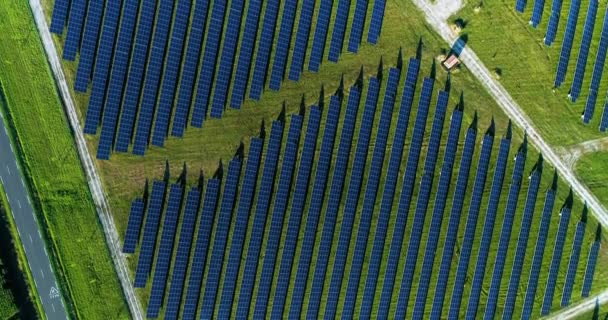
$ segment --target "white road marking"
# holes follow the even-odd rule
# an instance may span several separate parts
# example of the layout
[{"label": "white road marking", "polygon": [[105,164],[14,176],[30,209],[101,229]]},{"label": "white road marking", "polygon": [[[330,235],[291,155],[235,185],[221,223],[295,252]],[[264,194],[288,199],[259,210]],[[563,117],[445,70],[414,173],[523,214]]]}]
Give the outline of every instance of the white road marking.
[{"label": "white road marking", "polygon": [[31,243],[33,243],[33,239],[31,235],[32,234],[28,235]]},{"label": "white road marking", "polygon": [[17,200],[18,206],[21,210],[22,207],[21,206],[20,200]]},{"label": "white road marking", "polygon": [[54,304],[51,304],[53,311],[54,313],[55,311],[55,309]]},{"label": "white road marking", "polygon": [[41,273],[43,280],[45,278],[44,273],[42,269],[40,269],[40,273]]},{"label": "white road marking", "polygon": [[9,175],[11,175],[11,173],[10,169],[8,165],[6,165],[7,170]]},{"label": "white road marking", "polygon": [[41,233],[39,228],[37,231],[38,233],[39,238],[42,239]]}]

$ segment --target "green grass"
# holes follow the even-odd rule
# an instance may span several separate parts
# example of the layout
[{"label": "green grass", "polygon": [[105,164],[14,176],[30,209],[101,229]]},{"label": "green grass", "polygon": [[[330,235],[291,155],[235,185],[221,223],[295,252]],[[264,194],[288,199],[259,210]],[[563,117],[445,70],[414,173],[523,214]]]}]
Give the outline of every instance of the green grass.
[{"label": "green grass", "polygon": [[585,155],[578,160],[576,164],[576,172],[580,179],[586,184],[602,203],[607,204],[608,202],[608,181],[607,177],[608,169],[608,152],[604,151]]},{"label": "green grass", "polygon": [[574,318],[574,320],[604,320],[608,319],[608,305],[604,304],[602,305],[596,305],[593,310],[587,312],[580,316]]},{"label": "green grass", "polygon": [[0,17],[0,29],[4,36],[0,38],[0,78],[6,98],[5,113],[9,115],[14,138],[17,142],[22,164],[34,191],[34,199],[42,222],[45,226],[43,231],[51,245],[54,262],[64,292],[69,292],[68,307],[74,317],[86,319],[113,319],[129,317],[128,309],[121,290],[95,209],[78,156],[72,135],[37,33],[31,13],[26,1],[3,1]]},{"label": "green grass", "polygon": [[[422,76],[429,74],[431,62],[443,50],[450,49],[426,25],[414,5],[408,1],[398,2],[390,1],[387,5],[381,39],[377,46],[363,45],[357,55],[343,53],[338,64],[324,62],[318,75],[304,72],[301,80],[297,83],[286,81],[279,92],[266,91],[259,102],[247,101],[240,111],[228,109],[221,120],[207,120],[203,129],[189,128],[183,139],[169,138],[164,148],[151,147],[144,158],[134,156],[130,154],[113,154],[111,161],[97,161],[105,188],[109,196],[119,234],[124,234],[128,217],[130,201],[141,194],[145,179],[161,178],[165,160],[169,160],[174,177],[181,169],[182,163],[187,163],[189,170],[188,180],[191,184],[195,181],[201,168],[208,176],[214,172],[220,159],[226,164],[242,140],[247,147],[249,137],[257,135],[262,118],[268,122],[279,114],[281,102],[286,101],[288,115],[297,111],[301,96],[304,92],[310,105],[315,102],[321,84],[325,85],[326,93],[332,93],[338,85],[340,76],[344,75],[347,89],[354,82],[360,67],[364,67],[366,78],[375,73],[379,59],[384,56],[386,68],[393,66],[399,47],[403,47],[405,57],[413,56],[419,37],[424,39]],[[466,68],[462,68],[453,73],[451,106],[455,105],[460,91],[464,91],[466,104],[463,131],[471,121],[475,108],[480,112],[479,132],[485,132],[493,115],[497,123],[498,136],[504,134],[508,119]],[[544,192],[550,184],[552,169],[547,165],[544,172],[542,186],[537,203],[537,213],[544,200]],[[88,94],[76,94],[75,98],[82,121],[87,108]],[[508,170],[497,220],[501,221],[504,210],[510,175]],[[586,256],[595,228],[594,222],[589,222],[582,257]],[[451,191],[438,248],[439,256],[443,247],[451,198]],[[511,240],[511,253],[514,249],[522,217],[517,213]],[[64,67],[69,83],[73,83],[76,67],[75,63],[65,62]],[[573,230],[582,210],[582,203],[576,202],[569,230]],[[556,211],[563,203],[568,191],[567,186],[560,182]],[[533,225],[527,250],[531,253],[535,245],[538,226]],[[478,225],[476,239],[480,238],[487,203],[483,203]],[[539,154],[534,151],[529,152],[526,169],[528,173]],[[497,222],[490,260],[494,260],[500,226]],[[548,239],[554,239],[557,228],[557,214],[554,214]],[[512,150],[516,149],[522,141],[523,133],[516,129]],[[369,256],[377,218],[376,214],[373,218],[367,255]],[[439,69],[436,90],[442,87],[447,74]],[[512,265],[512,253],[507,260],[503,284],[507,283],[510,273],[508,268]],[[144,306],[148,303],[149,287],[138,292]],[[524,180],[518,213],[522,211],[528,180]],[[98,137],[88,136],[89,148],[95,153]],[[560,268],[560,281],[558,287],[562,286],[567,266],[565,261]],[[463,212],[458,240],[462,238],[467,212]],[[394,124],[398,110],[403,83],[402,79],[394,113]],[[572,237],[568,237],[565,250],[564,262],[571,247]],[[410,138],[416,111],[414,107],[411,117],[408,136]],[[546,253],[542,266],[547,269],[551,259],[550,253]],[[55,40],[61,56],[63,38],[56,36]],[[527,282],[528,272],[525,268],[521,283],[523,288]],[[433,296],[436,278],[432,277],[429,297]],[[45,1],[47,16],[51,13],[52,1]],[[133,271],[137,260],[136,255],[129,258]],[[601,291],[601,282],[595,282],[593,292]],[[450,279],[447,295],[451,294],[454,270]],[[469,183],[471,189],[476,166],[473,166]],[[487,276],[484,283],[484,293],[489,285],[491,276]],[[473,258],[468,271],[472,277],[475,262]],[[533,255],[527,253],[525,264],[529,266]],[[579,266],[577,279],[582,279],[583,265]],[[576,280],[575,295],[580,291],[580,281]],[[498,303],[502,308],[506,286]],[[546,279],[542,277],[538,288],[544,288]],[[392,234],[392,228],[388,229],[387,248]],[[425,251],[422,244],[419,255],[420,262]],[[428,222],[423,232],[423,240],[428,233]],[[429,115],[428,125],[432,121],[434,106]],[[435,183],[437,183],[440,163],[436,169]],[[412,224],[413,212],[407,224],[409,230]],[[605,277],[604,271],[598,271],[596,277]],[[326,277],[326,295],[331,274]],[[520,290],[518,301],[522,301],[524,289]],[[411,292],[416,292],[417,275]],[[364,264],[362,279],[366,276],[367,268]],[[400,283],[402,271],[399,271],[396,281]],[[336,230],[340,229],[341,216],[339,216]],[[389,138],[387,150],[391,149],[392,139]],[[497,152],[498,141],[495,141],[494,156]],[[536,301],[537,311],[543,298]],[[476,256],[478,248],[474,247],[472,257]],[[414,191],[414,204],[418,191],[417,187]],[[489,194],[489,181],[484,196]],[[358,228],[357,221],[353,229],[354,234]],[[464,299],[468,298],[468,288],[466,288]],[[396,189],[401,190],[401,178]],[[318,230],[322,230],[323,215]],[[298,263],[299,248],[294,263]],[[243,253],[247,252],[248,237]],[[482,296],[481,304],[485,303],[486,296]],[[305,214],[301,225],[307,223]],[[491,273],[491,262],[486,273]],[[364,97],[368,88],[365,82]],[[353,260],[350,254],[347,265]],[[394,303],[398,294],[395,288]],[[393,137],[393,127],[388,137]],[[443,156],[442,150],[439,155],[440,162]],[[599,265],[597,270],[607,270]],[[317,244],[321,233],[317,232]],[[548,247],[546,252],[552,252],[552,248]],[[382,195],[382,186],[377,194]],[[351,270],[347,266],[345,275]],[[554,306],[559,298],[556,294]],[[355,134],[353,146],[357,143]],[[480,147],[474,157],[477,159]],[[427,211],[432,211],[432,203]],[[380,111],[375,118],[377,123]],[[488,179],[493,175],[491,169]],[[404,246],[402,254],[408,249]],[[378,104],[382,105],[382,96]],[[416,96],[414,106],[418,104]],[[314,261],[310,271],[314,270]],[[239,281],[243,277],[241,270]],[[607,251],[602,248],[602,255]],[[300,239],[304,232],[302,227]],[[458,174],[455,168],[454,177]],[[347,286],[344,280],[343,289]],[[384,175],[380,185],[384,183]],[[381,272],[386,268],[383,264]],[[403,269],[403,262],[399,270]],[[262,252],[265,248],[265,239]]]}]

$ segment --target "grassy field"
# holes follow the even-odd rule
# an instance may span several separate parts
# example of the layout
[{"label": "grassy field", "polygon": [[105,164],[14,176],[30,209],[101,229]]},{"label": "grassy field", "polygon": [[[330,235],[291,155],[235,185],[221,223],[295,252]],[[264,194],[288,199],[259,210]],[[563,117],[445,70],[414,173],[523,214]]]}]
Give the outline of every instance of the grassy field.
[{"label": "grassy field", "polygon": [[73,139],[49,68],[27,2],[23,1],[3,1],[0,17],[0,30],[6,36],[0,37],[0,78],[7,102],[3,107],[10,117],[11,125],[28,179],[33,188],[35,201],[41,220],[46,227],[44,231],[53,251],[54,261],[64,292],[69,292],[69,308],[75,317],[86,319],[107,319],[127,318],[129,314],[104,238],[79,160]]},{"label": "grassy field", "polygon": [[608,152],[599,152],[583,156],[576,164],[576,170],[577,174],[580,178],[603,203],[608,203],[608,180],[606,177],[608,170]]},{"label": "grassy field", "polygon": [[[249,136],[257,135],[261,119],[268,121],[279,115],[281,102],[286,101],[288,114],[297,111],[302,94],[306,95],[309,105],[315,102],[321,84],[325,85],[327,94],[333,92],[338,86],[340,75],[344,75],[348,88],[354,81],[361,65],[367,77],[375,73],[379,59],[384,56],[386,67],[393,65],[399,48],[403,48],[405,57],[413,56],[419,37],[424,39],[422,75],[428,75],[432,60],[444,50],[449,49],[425,24],[413,5],[408,1],[396,2],[388,2],[382,34],[378,46],[363,45],[358,55],[343,54],[338,64],[325,62],[318,74],[305,73],[298,83],[286,81],[279,92],[266,91],[260,102],[246,101],[241,111],[227,110],[222,120],[207,120],[203,129],[189,129],[183,139],[169,138],[164,149],[152,147],[143,159],[129,154],[113,154],[111,161],[98,162],[104,185],[110,199],[119,234],[124,234],[128,217],[128,208],[131,200],[141,193],[145,178],[161,178],[165,160],[169,160],[175,177],[185,161],[189,168],[189,182],[195,182],[200,168],[208,175],[215,171],[218,162],[223,159],[225,164],[242,140],[247,147]],[[480,132],[485,132],[493,115],[496,121],[499,136],[504,133],[508,119],[465,67],[453,73],[451,106],[455,105],[460,91],[465,91],[466,108],[463,129],[471,122],[475,108],[480,112]],[[562,137],[562,143],[570,143],[598,135],[589,130],[580,127],[573,133],[573,137]],[[540,208],[544,199],[544,191],[550,185],[552,169],[545,165],[542,187],[537,204]],[[75,94],[82,121],[86,111],[88,94]],[[588,224],[586,240],[581,257],[585,257],[595,229],[594,221]],[[560,182],[556,209],[561,206],[568,192],[567,186]],[[73,83],[76,67],[76,63],[64,62],[67,78]],[[509,178],[507,176],[497,221],[501,221],[506,199]],[[516,245],[521,216],[517,215],[511,240],[511,249]],[[583,206],[577,201],[570,225],[571,231],[578,220]],[[528,253],[534,248],[538,226],[533,225],[528,246]],[[525,171],[530,171],[538,155],[531,150]],[[512,150],[516,149],[521,142],[523,133],[516,129]],[[496,225],[495,244],[491,249],[490,261],[494,260],[500,226]],[[557,215],[554,215],[548,239],[555,238]],[[481,233],[485,212],[482,208],[477,229],[477,239]],[[89,147],[95,152],[98,137],[88,137]],[[441,87],[447,73],[439,70],[437,88]],[[442,250],[447,224],[444,225],[439,243],[438,253]],[[524,182],[518,213],[522,208],[528,181]],[[150,288],[138,292],[146,305]],[[556,125],[547,120],[543,133],[554,130]],[[563,285],[566,268],[563,262],[558,287]],[[605,277],[607,268],[599,266],[596,277]],[[44,1],[49,18],[52,11],[52,0]],[[512,262],[508,257],[503,284],[508,280],[508,269]],[[377,216],[374,217],[369,239],[373,239]],[[56,42],[61,55],[63,38],[56,37]],[[466,215],[464,211],[461,224],[460,239],[464,230]],[[565,248],[565,261],[573,238],[569,238]],[[542,266],[547,269],[551,258],[547,253]],[[577,279],[581,279],[584,268],[581,263]],[[435,279],[433,278],[429,296],[433,296]],[[527,281],[526,270],[522,278],[522,289]],[[592,291],[597,292],[602,288],[598,281]],[[500,307],[506,293],[506,286],[501,293]],[[473,260],[468,271],[471,277],[474,270]],[[530,264],[532,257],[530,253],[526,258],[526,266]],[[546,279],[542,277],[538,288],[543,288]],[[575,296],[580,290],[580,280],[575,287]],[[488,275],[483,287],[488,288],[490,280]],[[475,171],[473,167],[469,185],[470,189]],[[428,124],[432,121],[434,107],[431,109]],[[448,296],[453,282],[452,274],[448,288]],[[133,268],[138,256],[134,256],[131,260]],[[410,130],[413,126],[414,111],[412,111]],[[478,248],[474,247],[472,257],[476,256]],[[364,265],[362,277],[366,276],[367,269]],[[428,232],[428,224],[424,231],[423,240]],[[470,289],[466,286],[464,300]],[[486,190],[486,199],[489,192],[489,181]],[[410,214],[409,229],[414,214]],[[482,296],[481,304],[485,303],[486,296]],[[396,102],[398,107],[400,100],[400,93]],[[336,230],[340,229],[340,216]],[[322,229],[323,216],[321,222],[318,230]],[[424,255],[422,246],[419,256]],[[440,168],[439,163],[436,169],[437,175]],[[389,229],[388,239],[393,235]],[[604,248],[601,255],[607,256]],[[556,294],[554,306],[559,298]],[[397,188],[401,189],[400,178]],[[401,280],[399,271],[397,283]],[[524,297],[520,293],[519,302]],[[356,223],[353,230],[359,229]],[[416,276],[413,283],[419,282]],[[388,149],[392,142],[389,138]],[[553,142],[559,139],[553,136]],[[414,284],[412,292],[417,290]],[[443,151],[438,157],[443,158]],[[394,116],[398,112],[396,106]],[[368,256],[371,250],[368,246]]]}]

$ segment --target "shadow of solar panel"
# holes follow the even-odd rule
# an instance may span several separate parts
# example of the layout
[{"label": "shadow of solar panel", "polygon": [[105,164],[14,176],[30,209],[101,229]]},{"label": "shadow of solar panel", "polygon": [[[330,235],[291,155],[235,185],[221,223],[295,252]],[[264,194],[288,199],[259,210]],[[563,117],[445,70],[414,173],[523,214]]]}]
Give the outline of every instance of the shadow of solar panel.
[{"label": "shadow of solar panel", "polygon": [[594,29],[598,6],[598,0],[591,0],[589,3],[582,39],[581,45],[578,56],[574,75],[574,79],[571,87],[569,95],[572,101],[576,101],[579,97],[584,77],[592,38]]},{"label": "shadow of solar panel", "polygon": [[284,78],[288,54],[289,54],[294,23],[298,1],[296,0],[287,0],[284,5],[279,34],[275,50],[272,70],[269,85],[270,90],[280,90],[281,83]]},{"label": "shadow of solar panel", "polygon": [[308,71],[317,72],[324,56],[327,37],[332,10],[334,0],[321,0],[316,25],[312,46],[309,59]]},{"label": "shadow of solar panel", "polygon": [[[66,38],[63,50],[63,59],[74,61],[80,47],[82,32],[85,16],[87,1],[85,0],[74,0],[71,6]],[[57,1],[54,5],[58,5],[61,1]]]},{"label": "shadow of solar panel", "polygon": [[382,27],[385,8],[385,0],[375,0],[372,12],[372,16],[368,33],[368,37],[367,40],[369,43],[376,44],[380,36],[381,29]]},{"label": "shadow of solar panel", "polygon": [[[105,1],[90,1],[87,12],[85,28],[81,45],[80,54],[74,85],[74,90],[77,92],[86,92],[89,83],[95,57],[95,53],[97,49],[98,41]],[[67,0],[59,0],[62,2],[67,2]]]},{"label": "shadow of solar panel", "polygon": [[554,87],[559,87],[564,82],[570,58],[573,43],[576,30],[577,23],[580,7],[580,0],[573,0],[570,6],[569,14],[559,59],[556,76],[554,84]]},{"label": "shadow of solar panel", "polygon": [[255,100],[259,100],[261,96],[266,80],[272,46],[274,40],[277,18],[280,4],[278,0],[269,0],[266,4],[263,26],[258,43],[258,47],[256,56],[256,60],[250,87],[249,97]]},{"label": "shadow of solar panel", "polygon": [[142,225],[144,213],[144,200],[141,198],[136,198],[132,203],[130,211],[128,223],[123,245],[122,253],[135,253],[137,243],[138,243]]},{"label": "shadow of solar panel", "polygon": [[62,34],[65,26],[68,15],[68,13],[70,6],[69,0],[58,0],[54,2],[53,12],[51,19],[50,31],[57,34]]},{"label": "shadow of solar panel", "polygon": [[353,53],[357,53],[361,41],[366,18],[368,4],[368,0],[357,0],[356,2],[354,16],[352,22],[350,34],[349,36],[348,51]]},{"label": "shadow of solar panel", "polygon": [[334,24],[330,46],[328,56],[328,60],[333,62],[337,62],[340,54],[341,54],[345,35],[346,27],[350,9],[350,0],[339,0],[338,5],[334,20]]},{"label": "shadow of solar panel", "polygon": [[293,81],[299,80],[301,72],[303,69],[304,61],[307,49],[310,32],[311,24],[313,20],[313,16],[316,0],[304,0],[300,13],[300,15],[292,57],[289,73],[289,79]]}]

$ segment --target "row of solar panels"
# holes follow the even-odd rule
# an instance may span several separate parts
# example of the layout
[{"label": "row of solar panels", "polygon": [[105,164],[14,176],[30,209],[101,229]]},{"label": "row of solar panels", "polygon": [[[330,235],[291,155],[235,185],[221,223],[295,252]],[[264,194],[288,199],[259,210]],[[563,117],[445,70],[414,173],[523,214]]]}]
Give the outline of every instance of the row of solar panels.
[{"label": "row of solar panels", "polygon": [[[568,97],[574,102],[580,97],[591,44],[593,38],[596,18],[599,4],[599,0],[590,0],[587,10],[583,33],[575,68],[574,75]],[[589,91],[582,117],[585,124],[590,122],[594,113],[597,101],[608,48],[608,7],[604,17],[598,50],[595,60]],[[569,12],[560,54],[554,86],[556,88],[562,85],[565,80],[577,26],[578,22],[581,0],[573,0],[570,4]],[[549,19],[546,35],[544,41],[546,45],[551,45],[555,39],[557,33],[562,7],[562,0],[554,0],[552,4],[551,15]],[[530,23],[535,29],[541,21],[545,0],[535,0],[532,16]],[[605,132],[608,128],[608,99],[607,97],[600,125],[600,131]],[[525,12],[526,0],[517,0],[515,9],[519,12]]]},{"label": "row of solar panels", "polygon": [[[156,0],[111,0],[99,1],[77,0],[56,0],[49,29],[56,34],[62,34],[67,26],[63,56],[65,60],[74,60],[80,51],[74,89],[78,92],[86,92],[92,80],[92,86],[84,128],[85,133],[96,134],[100,125],[102,129],[96,158],[109,159],[112,150],[125,153],[133,143],[133,154],[144,155],[149,143],[162,147],[170,131],[173,136],[182,137],[189,118],[192,126],[201,127],[208,113],[213,118],[221,118],[231,91],[230,106],[239,109],[249,89],[249,98],[259,100],[267,81],[270,90],[279,90],[286,73],[288,57],[292,52],[289,80],[299,81],[307,53],[310,57],[308,71],[317,72],[325,54],[332,13],[335,17],[328,52],[328,60],[337,62],[342,50],[348,22],[351,22],[347,50],[356,53],[362,40],[364,28],[368,24],[367,42],[374,44],[378,41],[384,14],[385,0],[375,0],[371,9],[371,17],[367,23],[368,0],[357,0],[351,17],[351,0],[338,0],[334,11],[334,0],[321,0],[317,9],[316,0],[288,0],[282,5],[280,0],[231,0],[229,7],[227,1]],[[294,26],[299,9],[298,27],[294,37]],[[282,6],[282,16],[278,30],[278,13]],[[317,20],[313,19],[315,9],[319,10]],[[310,32],[314,21],[315,25],[314,37]],[[308,50],[309,38],[312,38],[312,48]]]},{"label": "row of solar panels", "polygon": [[[467,196],[469,172],[473,166],[478,131],[476,118],[466,131],[457,179],[453,183],[452,172],[458,152],[463,114],[463,101],[452,112],[444,157],[438,184],[434,187],[434,178],[447,110],[450,82],[438,93],[415,210],[406,254],[402,256],[402,246],[413,197],[435,82],[433,75],[424,79],[414,124],[396,212],[393,206],[420,65],[419,58],[410,58],[396,124],[392,125],[395,98],[400,81],[402,62],[390,69],[378,122],[376,114],[383,73],[370,78],[365,103],[360,115],[359,108],[363,87],[363,76],[350,88],[345,111],[342,111],[343,87],[330,97],[324,124],[320,124],[325,103],[310,107],[303,144],[299,144],[304,120],[303,113],[292,115],[286,142],[283,138],[285,126],[284,116],[272,123],[268,143],[264,133],[251,140],[243,175],[242,149],[230,162],[224,187],[219,198],[220,173],[208,181],[196,241],[192,237],[195,227],[188,222],[185,236],[180,235],[174,270],[165,307],[166,318],[177,318],[183,301],[182,318],[193,319],[200,308],[201,318],[247,318],[283,317],[298,318],[305,313],[308,318],[324,317],[330,320],[338,316],[338,306],[342,305],[341,318],[370,318],[375,307],[377,318],[406,318],[416,265],[423,264],[412,318],[423,318],[433,272],[438,276],[431,318],[441,318],[450,272],[456,275],[449,312],[451,318],[458,318],[471,253],[475,242],[476,226],[482,203],[495,135],[493,123],[484,134],[457,271],[452,265],[460,220]],[[144,287],[152,270],[155,252],[157,256],[148,311],[148,317],[157,317],[163,304],[167,284],[166,261],[174,256],[169,243],[175,243],[173,198],[182,198],[183,186],[171,185],[158,251],[155,243],[165,191],[167,182],[155,181],[149,202],[135,280],[135,287]],[[500,145],[475,272],[472,295],[467,311],[475,318],[477,311],[505,175],[509,162],[511,131],[510,126]],[[518,209],[527,151],[527,141],[517,151],[486,310],[486,317],[492,318],[497,310],[498,296],[509,249],[511,232]],[[511,318],[523,269],[523,263],[539,190],[542,170],[542,157],[532,171],[505,307],[504,318]],[[543,210],[544,231],[539,232],[537,251],[531,270],[527,295],[531,312],[541,271],[542,256],[552,213],[557,181],[555,177]],[[142,199],[137,199],[133,204],[125,238],[124,252],[134,254],[143,220]],[[434,266],[446,203],[452,186],[454,191],[440,269]],[[423,262],[417,260],[432,190],[436,190]],[[374,212],[379,212],[366,278],[362,277]],[[575,238],[568,273],[576,272],[583,233]],[[583,288],[590,288],[598,250],[591,251]],[[403,270],[396,309],[391,311],[393,302],[398,270]],[[384,167],[388,136],[393,125],[394,134],[388,167]],[[567,278],[562,301],[569,304],[574,279]],[[549,279],[556,277],[562,252],[552,255],[557,267],[549,273]],[[191,245],[195,248],[190,264],[188,284],[185,291],[185,277]],[[545,294],[550,308],[555,284],[550,281]],[[385,179],[379,211],[376,205],[382,175]],[[390,248],[386,247],[389,223],[394,218]],[[565,210],[570,210],[571,199],[562,210],[561,225],[567,226]],[[278,159],[282,159],[280,177],[276,182]],[[567,236],[567,230],[560,227],[558,240]],[[321,126],[323,130],[319,151],[315,156]],[[372,138],[374,142],[370,163],[368,157]],[[350,176],[345,189],[347,169],[350,165]],[[263,255],[261,249],[266,234],[266,249]],[[217,198],[222,202],[216,217]],[[376,292],[379,283],[383,286],[379,297]],[[357,141],[355,151],[351,153],[352,141]],[[190,191],[201,195],[200,186]],[[297,172],[294,176],[298,154],[300,159]],[[384,274],[380,272],[383,262],[387,265]],[[232,240],[228,246],[228,235],[232,229]],[[564,249],[557,241],[555,251]],[[357,140],[353,139],[356,126],[358,130]],[[277,255],[283,245],[280,263]],[[398,266],[405,256],[405,267]],[[269,297],[274,283],[274,298]],[[340,118],[344,123],[338,131]],[[360,300],[360,310],[354,309]],[[318,226],[323,216],[323,227]],[[244,248],[249,238],[246,255]]]}]

